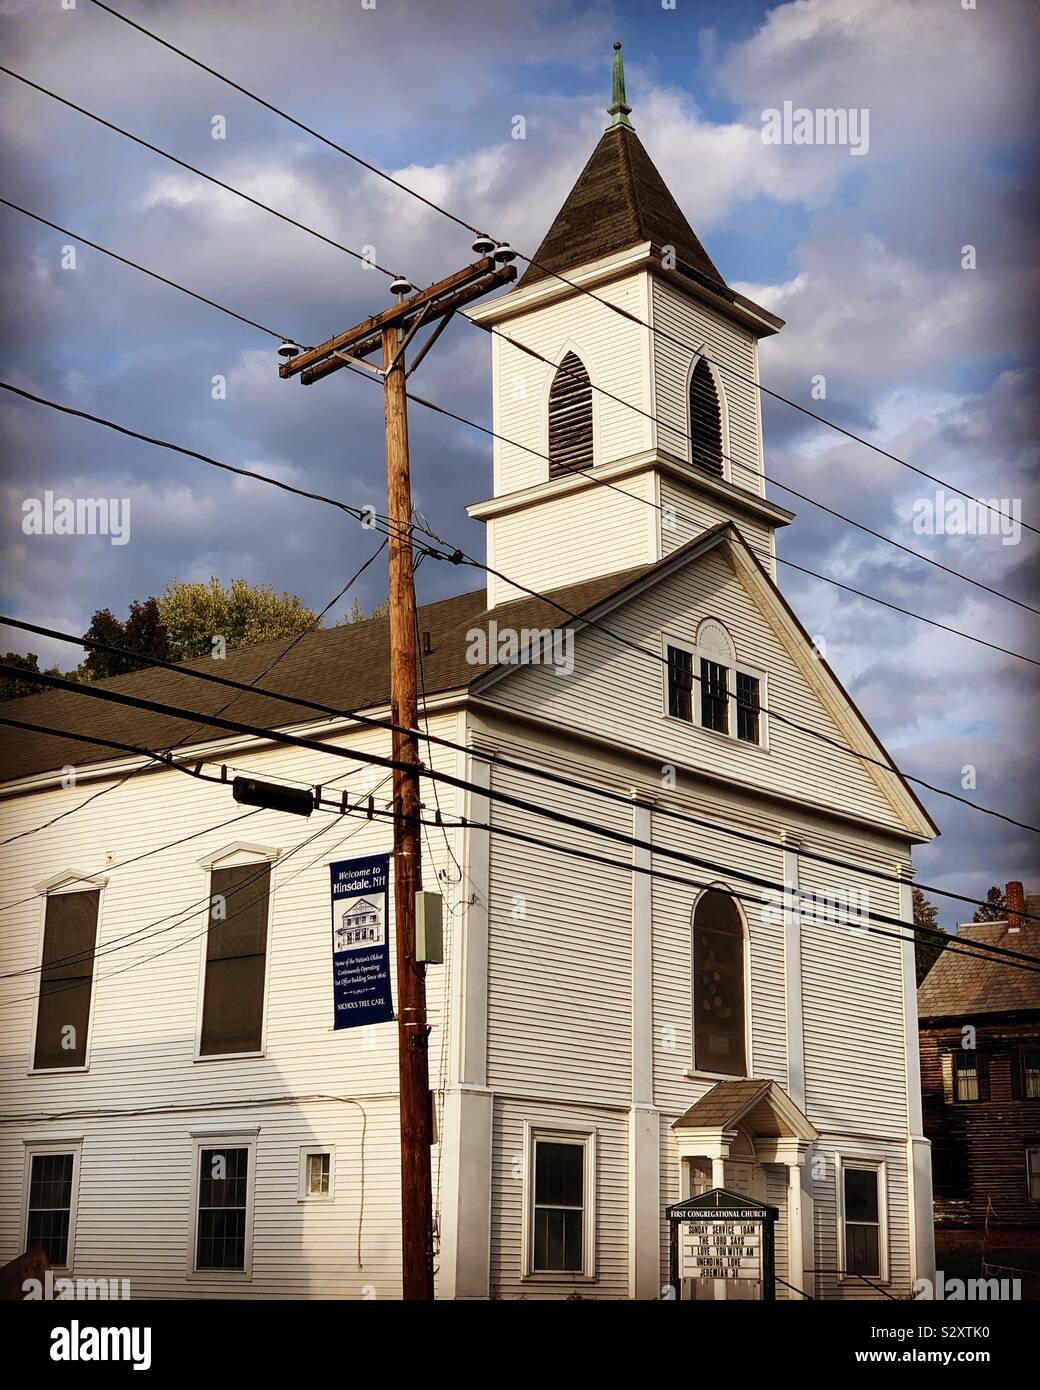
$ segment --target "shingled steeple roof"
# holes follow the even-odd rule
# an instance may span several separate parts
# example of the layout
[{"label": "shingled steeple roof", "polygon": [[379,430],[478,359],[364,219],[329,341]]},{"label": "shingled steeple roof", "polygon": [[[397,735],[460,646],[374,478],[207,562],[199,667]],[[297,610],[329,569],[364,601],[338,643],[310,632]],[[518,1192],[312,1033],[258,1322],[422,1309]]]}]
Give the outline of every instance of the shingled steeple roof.
[{"label": "shingled steeple roof", "polygon": [[705,283],[728,298],[733,298],[627,118],[630,108],[625,101],[621,54],[615,53],[614,99],[610,112],[612,120],[575,183],[518,285],[528,286],[555,272],[562,272],[640,243],[650,242],[654,256],[660,258],[665,247],[674,247],[675,269]]}]

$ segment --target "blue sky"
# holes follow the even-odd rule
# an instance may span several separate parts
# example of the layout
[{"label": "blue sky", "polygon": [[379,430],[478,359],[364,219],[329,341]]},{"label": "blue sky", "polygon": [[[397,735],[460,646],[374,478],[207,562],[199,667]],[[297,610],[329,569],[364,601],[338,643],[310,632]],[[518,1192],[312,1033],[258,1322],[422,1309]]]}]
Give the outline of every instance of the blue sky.
[{"label": "blue sky", "polygon": [[[532,252],[604,127],[613,38],[623,39],[633,123],[722,273],[788,321],[761,356],[766,383],[968,490],[1021,501],[1035,524],[1035,364],[1030,355],[1037,270],[1028,181],[1034,166],[1036,8],[999,0],[971,9],[949,0],[811,0],[807,3],[560,4],[438,3],[235,0],[124,0],[123,10],[490,231]],[[379,391],[351,378],[313,392],[277,381],[267,338],[81,247],[74,272],[59,265],[63,238],[0,208],[6,373],[17,384],[176,441],[359,502],[382,506],[382,427]],[[80,632],[99,606],[121,612],[174,577],[268,580],[320,609],[367,552],[336,516],[6,399],[2,582],[5,605],[29,619]],[[316,341],[380,307],[385,284],[343,256],[3,76],[0,83],[11,155],[4,195],[303,341]],[[460,264],[468,236],[83,0],[71,11],[26,0],[0,0],[0,30],[10,66],[352,246],[374,244],[378,258],[422,284]],[[782,587],[898,761],[927,780],[959,790],[963,767],[976,767],[978,800],[1036,824],[1035,770],[1021,756],[1035,742],[1035,669],[788,572]],[[1036,595],[1036,537],[1006,547],[993,537],[915,536],[909,523],[923,480],[771,401],[765,407],[767,472],[872,526],[1010,593]],[[799,502],[781,553],[882,597],[1031,655],[1040,651],[1034,616],[917,563]],[[439,530],[479,553],[484,533],[461,509],[491,491],[488,440],[441,419],[413,417],[416,501]],[[1035,836],[929,797],[944,837],[917,856],[922,878],[972,894],[1012,877],[1037,885]],[[21,499],[46,485],[64,494],[133,496],[134,542],[119,550],[99,538],[49,538],[28,548],[19,527]],[[488,421],[490,376],[485,336],[454,324],[416,379],[418,389],[473,419]],[[784,102],[870,110],[870,151],[763,145],[762,111]],[[425,599],[460,588],[458,573],[427,564],[419,575]],[[380,600],[386,583],[372,567],[359,590],[366,607]],[[810,381],[826,375],[827,400],[811,401]],[[977,270],[961,268],[963,245],[977,247]],[[211,139],[213,116],[227,118],[227,140]],[[525,141],[509,138],[517,113],[528,121]],[[216,374],[227,378],[226,400],[210,396]],[[66,652],[14,641],[52,661]]]}]

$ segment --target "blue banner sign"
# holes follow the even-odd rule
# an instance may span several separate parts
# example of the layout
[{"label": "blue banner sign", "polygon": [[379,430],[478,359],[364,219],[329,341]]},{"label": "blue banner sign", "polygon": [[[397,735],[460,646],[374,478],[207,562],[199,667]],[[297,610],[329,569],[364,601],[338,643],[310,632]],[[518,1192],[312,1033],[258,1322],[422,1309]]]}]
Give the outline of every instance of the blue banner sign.
[{"label": "blue banner sign", "polygon": [[388,906],[389,855],[383,854],[330,863],[331,887],[334,1017],[334,1029],[388,1021],[394,1018],[390,973]]}]

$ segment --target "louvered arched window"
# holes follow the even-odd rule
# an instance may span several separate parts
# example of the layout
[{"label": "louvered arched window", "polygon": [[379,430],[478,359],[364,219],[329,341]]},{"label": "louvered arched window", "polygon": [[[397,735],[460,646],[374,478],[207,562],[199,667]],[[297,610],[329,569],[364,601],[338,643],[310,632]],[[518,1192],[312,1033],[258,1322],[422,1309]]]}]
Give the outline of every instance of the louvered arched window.
[{"label": "louvered arched window", "polygon": [[693,1010],[694,1062],[697,1070],[716,1074],[742,1076],[746,1074],[746,1045],[743,923],[731,894],[711,887],[701,895],[695,910],[693,924]]},{"label": "louvered arched window", "polygon": [[721,405],[715,380],[707,362],[703,357],[698,359],[690,380],[689,409],[691,452],[692,461],[719,477],[723,477],[723,438]]},{"label": "louvered arched window", "polygon": [[593,463],[592,391],[588,372],[574,352],[568,352],[559,366],[550,389],[549,402],[549,477],[554,478],[572,471],[590,468]]}]

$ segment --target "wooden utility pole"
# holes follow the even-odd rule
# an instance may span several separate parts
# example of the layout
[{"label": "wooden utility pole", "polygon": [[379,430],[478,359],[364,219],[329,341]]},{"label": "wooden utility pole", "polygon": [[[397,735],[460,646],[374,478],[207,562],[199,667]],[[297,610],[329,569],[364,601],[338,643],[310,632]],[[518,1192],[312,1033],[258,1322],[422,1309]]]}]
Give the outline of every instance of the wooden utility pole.
[{"label": "wooden utility pole", "polygon": [[[397,969],[397,1005],[400,1099],[403,1298],[428,1301],[434,1297],[432,1180],[431,1176],[432,1102],[429,1083],[425,964],[416,959],[416,891],[421,888],[421,814],[416,651],[416,606],[411,532],[412,515],[406,381],[458,307],[515,278],[515,268],[486,257],[420,292],[400,297],[397,305],[306,352],[284,343],[281,354],[289,359],[278,369],[283,379],[298,373],[307,385],[344,366],[360,367],[382,378],[384,390],[388,515],[390,667],[393,759],[406,767],[393,770],[393,852]],[[431,333],[408,368],[404,354],[419,327],[433,325]],[[381,371],[363,359],[381,349]]]}]

